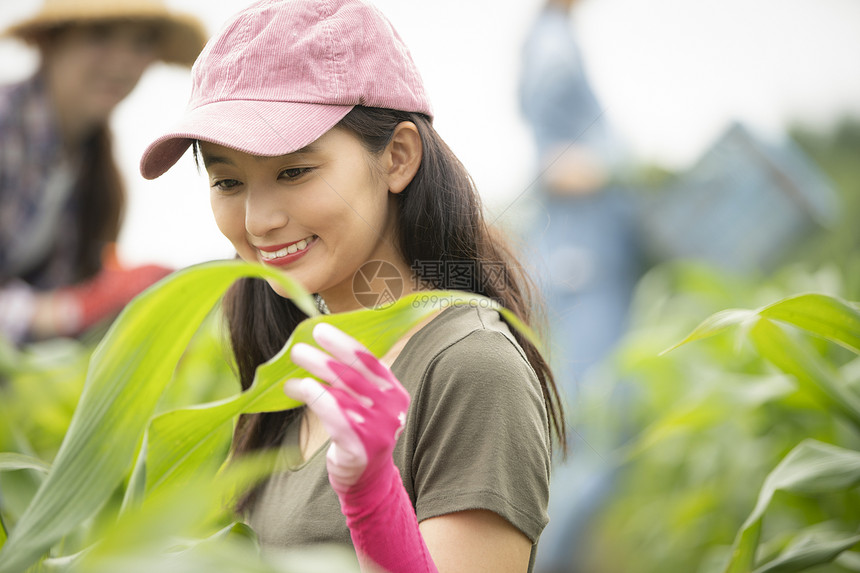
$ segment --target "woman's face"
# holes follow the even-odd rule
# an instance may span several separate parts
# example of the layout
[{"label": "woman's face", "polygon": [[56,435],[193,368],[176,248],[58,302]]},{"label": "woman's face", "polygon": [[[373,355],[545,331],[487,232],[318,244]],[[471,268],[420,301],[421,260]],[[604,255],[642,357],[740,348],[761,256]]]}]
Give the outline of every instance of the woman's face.
[{"label": "woman's face", "polygon": [[[309,291],[320,293],[334,312],[359,308],[352,291],[353,276],[360,266],[372,260],[385,260],[401,269],[409,271],[393,242],[396,219],[394,199],[385,176],[378,167],[377,158],[365,150],[355,135],[341,128],[334,128],[310,145],[297,152],[278,157],[258,157],[207,142],[200,142],[201,153],[209,176],[211,204],[218,228],[232,243],[243,260],[262,263],[288,272]],[[273,289],[284,296],[281,286],[270,282]]]},{"label": "woman's face", "polygon": [[55,102],[61,114],[69,114],[80,124],[99,125],[105,122],[114,108],[132,91],[147,68],[156,59],[159,38],[157,26],[144,23],[121,22],[113,23],[71,26],[58,32],[43,44],[43,62]]}]

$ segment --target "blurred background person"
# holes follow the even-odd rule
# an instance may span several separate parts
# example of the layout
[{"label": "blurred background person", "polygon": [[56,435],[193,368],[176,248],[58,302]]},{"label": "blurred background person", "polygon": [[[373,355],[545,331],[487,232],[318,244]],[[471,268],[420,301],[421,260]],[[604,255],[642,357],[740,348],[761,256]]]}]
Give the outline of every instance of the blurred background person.
[{"label": "blurred background person", "polygon": [[147,68],[158,60],[190,67],[207,39],[203,25],[195,18],[170,11],[160,0],[46,0],[36,14],[3,32],[36,47],[41,60],[36,73],[22,82],[0,87],[0,335],[15,342],[81,333],[95,324],[114,317],[131,298],[169,272],[168,268],[152,265],[125,268],[116,259],[114,246],[119,234],[125,202],[124,184],[114,158],[109,121],[115,107],[130,94]]},{"label": "blurred background person", "polygon": [[[620,139],[612,129],[588,79],[571,19],[576,0],[547,0],[543,6],[524,44],[520,86],[520,101],[523,114],[532,129],[539,157],[537,199],[540,205],[529,243],[535,247],[540,260],[536,273],[545,295],[551,327],[550,356],[563,392],[569,423],[576,429],[567,437],[573,448],[567,463],[556,467],[552,479],[548,526],[542,536],[536,571],[576,571],[577,542],[582,540],[586,523],[609,486],[610,474],[592,443],[604,443],[606,436],[594,436],[594,428],[582,427],[582,405],[592,369],[607,357],[625,330],[627,313],[641,262],[635,235],[635,208],[628,190],[617,183],[628,156]],[[623,416],[617,408],[603,412],[603,416]]]}]

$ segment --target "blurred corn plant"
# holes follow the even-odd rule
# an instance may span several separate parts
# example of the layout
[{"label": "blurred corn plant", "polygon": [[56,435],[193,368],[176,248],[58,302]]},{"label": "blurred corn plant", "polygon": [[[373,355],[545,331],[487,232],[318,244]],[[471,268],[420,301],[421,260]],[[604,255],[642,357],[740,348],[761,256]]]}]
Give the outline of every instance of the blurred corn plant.
[{"label": "blurred corn plant", "polygon": [[[618,371],[633,392],[629,414],[638,430],[628,443],[605,457],[621,469],[610,502],[602,511],[592,537],[594,548],[585,571],[654,573],[667,570],[708,573],[815,571],[826,572],[860,571],[860,553],[853,549],[860,540],[860,337],[860,315],[855,305],[825,294],[785,296],[786,292],[820,291],[832,294],[842,289],[839,268],[825,267],[813,273],[804,268],[788,269],[763,284],[760,278],[739,278],[696,264],[674,264],[652,270],[638,288],[634,326],[618,354]],[[739,303],[759,309],[718,311]],[[689,320],[713,314],[696,328]]]},{"label": "blurred corn plant", "polygon": [[[227,460],[234,421],[239,414],[283,410],[301,405],[283,394],[280,383],[291,377],[308,375],[289,361],[290,346],[298,342],[312,343],[311,328],[324,319],[363,342],[377,357],[385,353],[403,335],[440,307],[418,301],[428,299],[428,293],[405,297],[383,310],[371,309],[332,315],[320,315],[310,295],[287,275],[259,265],[228,261],[202,265],[178,272],[150,288],[127,307],[93,351],[67,340],[51,351],[29,355],[3,349],[3,375],[7,379],[3,404],[4,424],[0,470],[25,476],[11,488],[4,479],[0,500],[0,572],[37,571],[188,571],[222,569],[249,571],[342,571],[355,569],[355,557],[327,548],[317,553],[259,554],[252,530],[238,522],[230,507],[237,494],[280,468],[277,452]],[[216,320],[202,336],[198,330],[227,288],[244,276],[277,281],[309,318],[300,324],[279,354],[258,368],[252,387],[241,393],[224,355],[220,336],[212,334]],[[443,291],[431,293],[436,301],[462,304],[492,302],[476,295]],[[508,321],[531,337],[531,333],[510,313],[499,309]]]}]

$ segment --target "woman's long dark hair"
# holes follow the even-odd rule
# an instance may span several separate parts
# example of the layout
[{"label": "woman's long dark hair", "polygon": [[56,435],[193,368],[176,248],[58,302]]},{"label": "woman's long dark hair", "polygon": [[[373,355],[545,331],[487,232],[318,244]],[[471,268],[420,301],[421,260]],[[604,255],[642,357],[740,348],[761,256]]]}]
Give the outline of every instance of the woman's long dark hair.
[{"label": "woman's long dark hair", "polygon": [[[472,180],[464,167],[435,131],[427,117],[421,114],[357,106],[338,124],[356,134],[369,153],[378,154],[385,149],[397,125],[409,120],[417,126],[423,147],[423,157],[416,175],[399,197],[399,217],[397,235],[400,251],[407,262],[421,261],[468,262],[474,265],[476,276],[474,292],[498,301],[527,324],[533,324],[533,286],[500,235],[491,229],[484,220],[481,205]],[[250,387],[257,366],[274,356],[283,346],[299,322],[307,317],[290,301],[278,295],[261,279],[243,279],[231,288],[225,300],[225,310],[242,389]],[[288,425],[301,413],[300,408],[288,411],[245,415],[240,418],[234,433],[233,450],[236,456],[250,451],[280,446]],[[512,327],[513,334],[523,349],[540,382],[549,416],[551,434],[564,450],[566,446],[562,407],[550,368],[535,346]],[[448,288],[445,276],[422,277],[435,288]],[[253,502],[256,491],[239,502],[240,511]]]},{"label": "woman's long dark hair", "polygon": [[107,126],[102,126],[85,142],[83,162],[75,190],[79,213],[79,241],[75,267],[78,276],[74,278],[78,281],[94,276],[102,269],[104,249],[108,244],[116,242],[120,231],[125,202],[125,191],[123,182],[113,154],[111,133]]},{"label": "woman's long dark hair", "polygon": [[[116,162],[112,146],[112,132],[106,123],[97,127],[81,143],[81,161],[77,179],[74,184],[72,202],[77,213],[76,222],[77,249],[74,255],[73,276],[67,278],[71,283],[80,282],[96,275],[102,268],[105,247],[117,241],[120,232],[126,199],[125,185]],[[66,28],[59,27],[32,35],[26,39],[40,49],[43,67],[51,45]],[[54,287],[67,285],[49,285]]]}]

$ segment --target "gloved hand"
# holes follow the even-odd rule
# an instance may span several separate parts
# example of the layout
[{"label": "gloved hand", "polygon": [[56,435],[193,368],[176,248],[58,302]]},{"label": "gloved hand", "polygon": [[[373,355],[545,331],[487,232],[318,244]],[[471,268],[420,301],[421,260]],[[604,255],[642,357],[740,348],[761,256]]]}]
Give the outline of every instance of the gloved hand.
[{"label": "gloved hand", "polygon": [[306,403],[308,408],[318,416],[331,438],[326,460],[330,483],[337,494],[358,555],[363,568],[373,563],[393,572],[437,571],[419,530],[417,518],[392,457],[394,446],[404,425],[410,400],[409,395],[389,369],[358,342],[330,324],[320,323],[313,330],[314,339],[327,353],[306,344],[296,344],[290,353],[294,363],[326,382],[324,386],[312,378],[292,379],[285,383],[285,391],[290,397]]}]

